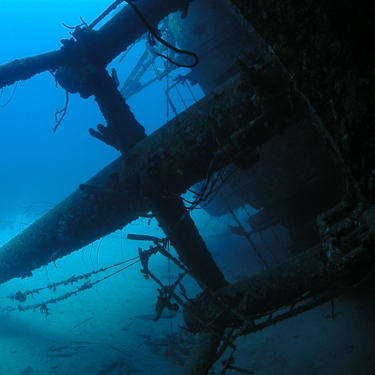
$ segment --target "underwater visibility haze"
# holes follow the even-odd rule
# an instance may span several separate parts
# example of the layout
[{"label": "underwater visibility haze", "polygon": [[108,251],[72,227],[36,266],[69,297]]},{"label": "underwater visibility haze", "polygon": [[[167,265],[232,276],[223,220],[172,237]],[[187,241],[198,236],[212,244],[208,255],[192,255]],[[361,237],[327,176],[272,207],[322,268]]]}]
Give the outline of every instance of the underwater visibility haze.
[{"label": "underwater visibility haze", "polygon": [[[353,85],[368,85],[367,69],[357,70],[334,69],[333,46],[344,56],[352,39],[338,31],[342,25],[320,0],[316,14],[305,4],[287,6],[300,10],[300,21],[271,1],[155,0],[122,1],[94,0],[1,0],[0,5],[0,298],[0,375],[69,375],[182,374],[186,375],[277,374],[375,374],[375,363],[373,271],[375,262],[370,252],[373,247],[371,177],[365,188],[360,168],[371,164],[364,161],[371,146],[365,147],[361,159],[346,140],[338,106],[357,101],[343,98],[367,91],[350,89],[353,77],[360,77]],[[59,63],[50,69],[41,67],[45,52],[57,53]],[[37,74],[28,73],[33,60],[21,60],[38,55]],[[111,10],[94,27],[89,27],[109,6]],[[96,45],[100,32],[108,34],[104,44]],[[330,82],[324,90],[314,89],[318,82]]]}]

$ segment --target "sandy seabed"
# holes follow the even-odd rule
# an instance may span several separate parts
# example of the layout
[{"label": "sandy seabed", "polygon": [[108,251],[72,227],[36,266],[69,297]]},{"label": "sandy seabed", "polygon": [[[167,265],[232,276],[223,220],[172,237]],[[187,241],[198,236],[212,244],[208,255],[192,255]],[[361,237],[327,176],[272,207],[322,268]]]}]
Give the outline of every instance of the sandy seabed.
[{"label": "sandy seabed", "polygon": [[[167,348],[154,348],[147,344],[146,335],[152,340],[164,338],[169,334],[178,332],[183,324],[182,313],[177,313],[171,319],[167,318],[154,322],[150,319],[139,319],[138,315],[154,316],[158,286],[151,280],[146,280],[140,272],[141,265],[137,264],[97,284],[90,289],[55,304],[48,305],[49,312],[47,316],[38,310],[0,312],[0,374],[19,375],[87,375],[162,374],[175,375],[180,373],[182,368],[168,355]],[[311,375],[352,374],[375,375],[375,295],[372,288],[364,289],[368,281],[359,289],[351,290],[335,299],[335,320],[331,315],[332,310],[331,303],[327,303],[307,312],[237,340],[234,365],[260,375]],[[11,293],[44,287],[49,284],[98,269],[107,267],[138,255],[138,245],[147,250],[151,243],[138,243],[130,245],[118,233],[70,255],[43,269],[36,271],[31,279],[15,280],[0,286],[0,309],[9,306],[17,307],[18,302],[5,298]],[[259,263],[249,258],[248,263],[256,265],[252,271],[240,266],[245,256],[236,243],[230,253],[212,250],[215,260],[223,270],[229,281],[233,282],[249,274],[258,272]],[[79,284],[57,286],[56,291],[45,289],[27,299],[23,305],[39,303],[77,289]],[[168,277],[168,262],[160,256],[150,259],[150,268],[166,284]],[[190,297],[200,291],[194,281],[186,277],[182,282]],[[229,357],[229,351],[214,366],[212,371],[218,375],[223,368],[221,361]],[[118,269],[111,269],[90,278],[92,282],[113,273]],[[178,273],[178,269],[171,267],[172,283]],[[227,370],[226,375],[239,374],[234,370]],[[147,233],[161,237],[160,233]]]}]

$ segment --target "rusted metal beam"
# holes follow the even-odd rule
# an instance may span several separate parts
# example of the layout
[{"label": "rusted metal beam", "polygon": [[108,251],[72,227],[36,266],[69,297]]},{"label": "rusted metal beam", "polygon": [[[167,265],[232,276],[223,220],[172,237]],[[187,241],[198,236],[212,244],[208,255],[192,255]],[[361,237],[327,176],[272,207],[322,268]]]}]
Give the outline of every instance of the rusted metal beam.
[{"label": "rusted metal beam", "polygon": [[[253,93],[249,81],[243,77],[238,76],[197,103],[136,145],[131,149],[126,159],[120,158],[108,166],[86,183],[92,189],[77,190],[37,221],[11,240],[0,249],[0,284],[16,277],[23,277],[31,275],[31,271],[66,255],[130,223],[150,211],[142,195],[147,190],[163,188],[166,195],[170,193],[177,197],[194,184],[205,178],[215,160],[223,167],[234,159],[238,151],[231,141],[231,136],[251,121],[254,113],[249,107]],[[268,128],[264,126],[264,131],[268,132]]]},{"label": "rusted metal beam", "polygon": [[[77,39],[62,39],[63,46],[58,50],[31,57],[16,59],[9,63],[0,66],[0,88],[11,85],[20,80],[25,80],[29,79],[35,75],[45,71],[53,71],[64,64],[84,49],[86,53],[95,55],[97,63],[102,67],[106,66],[117,56],[124,51],[136,40],[149,30],[146,27],[139,19],[132,8],[127,5],[98,30],[76,29],[74,33]],[[148,23],[154,27],[168,15],[179,10],[189,3],[185,0],[138,0],[136,4],[140,11],[147,19]],[[90,39],[90,43],[86,43],[88,34]]]}]

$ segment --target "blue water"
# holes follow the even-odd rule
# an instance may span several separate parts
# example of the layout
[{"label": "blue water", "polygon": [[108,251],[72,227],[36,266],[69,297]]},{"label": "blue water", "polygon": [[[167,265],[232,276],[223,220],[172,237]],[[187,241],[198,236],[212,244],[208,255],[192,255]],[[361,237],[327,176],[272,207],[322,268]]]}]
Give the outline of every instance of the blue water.
[{"label": "blue water", "polygon": [[[151,280],[145,280],[137,263],[119,273],[113,273],[133,262],[110,268],[116,264],[138,256],[138,247],[147,250],[151,243],[126,240],[127,233],[152,235],[163,238],[163,234],[154,221],[138,220],[127,227],[34,272],[31,278],[13,280],[0,286],[0,375],[36,375],[150,374],[177,374],[182,370],[177,358],[169,353],[174,347],[171,337],[178,337],[181,343],[185,336],[178,336],[183,321],[181,312],[153,323],[158,286]],[[67,114],[54,134],[55,112],[65,106],[65,90],[56,87],[54,77],[46,72],[4,89],[0,103],[0,246],[59,202],[120,155],[118,151],[90,136],[87,129],[105,122],[93,98],[83,100],[78,94],[70,95]],[[244,368],[256,370],[256,374],[317,374],[352,373],[365,373],[360,366],[370,360],[374,348],[363,340],[374,326],[371,322],[371,310],[366,300],[356,296],[344,296],[337,304],[337,320],[330,319],[331,306],[327,304],[296,318],[238,341],[236,363]],[[70,37],[69,32],[61,23],[71,26],[81,24],[80,17],[90,24],[111,2],[107,0],[0,0],[0,65],[18,59],[60,49],[60,39]],[[202,211],[194,211],[192,215],[215,260],[231,283],[264,270],[244,237],[231,234],[227,226],[237,226],[229,214],[215,219]],[[166,81],[152,85],[127,101],[135,116],[149,135],[173,117],[171,109],[167,119]],[[290,243],[285,231],[278,225],[273,233],[253,234],[252,240],[269,261],[273,261],[267,245],[285,257],[280,240],[286,248]],[[56,303],[47,305],[48,311],[33,310],[17,311],[20,303],[7,297],[16,293],[39,289],[28,297],[23,306],[43,303],[75,291],[87,280],[96,284],[91,288]],[[179,270],[159,255],[151,258],[149,267],[166,284],[175,280]],[[133,48],[122,64],[116,58],[107,68],[116,68],[122,84],[144,50],[141,44]],[[186,277],[182,283],[191,299],[200,291],[193,279]],[[83,281],[49,288],[47,286],[80,275],[88,276]],[[180,113],[185,108],[176,93],[172,93],[174,103]],[[246,223],[247,213],[240,209],[235,212],[241,222]],[[181,91],[187,104],[193,104],[189,92]],[[199,99],[204,96],[198,86],[194,86],[195,97]],[[173,71],[173,76],[188,73],[188,69]],[[214,367],[217,375],[222,368],[219,361]],[[185,347],[191,349],[192,337]]]},{"label": "blue water", "polygon": [[[88,133],[88,128],[103,120],[100,112],[92,99],[86,100],[80,99],[78,95],[70,95],[69,111],[57,132],[53,133],[52,128],[55,124],[54,116],[56,109],[63,109],[65,102],[65,90],[56,87],[53,76],[47,71],[26,81],[19,82],[12,99],[4,108],[0,108],[1,128],[0,148],[2,182],[0,189],[2,204],[0,211],[0,220],[7,220],[10,215],[18,214],[26,207],[37,201],[47,201],[56,204],[63,198],[77,188],[78,184],[91,176],[119,155],[116,151],[91,138]],[[89,22],[107,6],[107,1],[6,1],[1,1],[0,26],[1,50],[0,63],[4,64],[12,60],[60,49],[60,38],[70,38],[69,30],[62,26],[62,22],[73,26],[80,23],[79,15]],[[5,104],[12,94],[15,86],[5,88],[0,104]]]},{"label": "blue water", "polygon": [[[0,313],[0,374],[96,374],[106,369],[108,374],[124,374],[133,369],[140,373],[174,373],[168,367],[178,366],[159,353],[152,353],[141,334],[156,338],[163,338],[163,331],[170,334],[179,330],[176,324],[182,324],[182,314],[178,313],[172,319],[163,319],[156,325],[153,321],[157,293],[155,284],[141,275],[139,263],[83,292],[52,305],[48,305],[48,313],[39,309],[20,312],[16,309],[19,302],[6,298],[16,292],[42,288],[77,275],[83,275],[138,256],[138,245],[148,249],[149,243],[132,243],[126,240],[126,233],[149,234],[164,237],[154,222],[150,225],[140,219],[129,227],[34,272],[32,278],[22,280],[16,279],[0,286],[1,309],[9,308],[13,311]],[[118,151],[90,136],[87,129],[105,121],[92,97],[84,101],[78,94],[70,95],[67,113],[55,133],[51,130],[55,123],[55,112],[65,106],[65,90],[56,87],[54,78],[48,71],[4,89],[0,101],[1,136],[0,141],[0,244],[4,243],[46,212],[120,155]],[[69,30],[61,24],[73,26],[81,23],[80,16],[89,24],[111,3],[103,0],[87,1],[4,1],[0,5],[0,64],[59,49],[61,38],[70,38]],[[165,80],[149,87],[127,101],[148,135],[167,122],[166,84]],[[83,283],[74,283],[40,291],[28,297],[23,306],[41,303],[76,290]],[[144,44],[136,45],[121,64],[116,59],[108,66],[108,70],[115,66],[121,83],[127,78],[144,49]],[[155,257],[152,266],[165,283],[179,273],[164,260]],[[125,263],[120,267],[92,275],[89,280],[94,282],[106,277],[129,264]],[[184,283],[188,290],[198,289],[191,279]],[[179,69],[169,78],[186,73],[188,69]],[[197,98],[204,96],[197,85],[194,89]],[[183,104],[175,98],[175,104],[179,111],[183,110]],[[191,97],[184,92],[188,105],[192,103]],[[169,110],[168,119],[174,114]],[[114,370],[107,369],[114,364]]]},{"label": "blue water", "polygon": [[[67,114],[55,133],[51,130],[55,123],[55,111],[65,106],[65,92],[61,87],[56,88],[53,76],[48,72],[44,72],[26,81],[19,82],[17,86],[6,87],[0,100],[0,106],[6,104],[14,91],[14,96],[6,106],[0,108],[1,127],[0,148],[0,172],[1,176],[0,193],[2,201],[0,208],[0,221],[11,220],[13,215],[21,213],[34,202],[45,201],[56,204],[109,163],[120,155],[116,150],[91,137],[88,132],[89,127],[96,128],[97,123],[106,123],[92,97],[87,100],[81,99],[78,94],[70,95]],[[61,45],[59,39],[70,38],[69,30],[62,23],[73,27],[81,23],[80,16],[89,24],[111,3],[105,0],[85,1],[37,1],[3,0],[0,6],[0,40],[1,46],[0,65],[11,61],[59,49]],[[167,121],[165,92],[166,83],[162,82],[152,86],[128,101],[137,119],[146,129],[148,135]],[[143,46],[133,48],[126,59],[119,65],[116,58],[107,68],[116,67],[121,84],[126,79],[143,51]],[[181,112],[183,108],[181,101],[174,102]],[[172,76],[185,73],[176,70]],[[202,97],[203,93],[197,92],[197,98]],[[174,114],[170,111],[169,119]]]}]

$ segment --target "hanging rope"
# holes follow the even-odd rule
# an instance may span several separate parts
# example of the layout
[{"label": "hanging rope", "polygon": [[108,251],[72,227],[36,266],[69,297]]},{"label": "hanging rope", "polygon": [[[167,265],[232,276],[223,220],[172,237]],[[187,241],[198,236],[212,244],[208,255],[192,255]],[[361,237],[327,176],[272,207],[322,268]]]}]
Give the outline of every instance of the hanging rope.
[{"label": "hanging rope", "polygon": [[6,312],[19,311],[23,311],[40,309],[40,312],[46,315],[46,318],[50,314],[47,305],[56,303],[77,294],[78,293],[91,288],[95,285],[107,279],[139,262],[140,261],[139,256],[119,263],[87,273],[83,275],[75,276],[75,275],[65,280],[51,284],[45,287],[23,292],[19,291],[6,297],[14,301],[15,300],[21,303],[25,302],[28,295],[39,294],[40,290],[48,289],[55,292],[57,287],[63,285],[67,285],[75,283],[83,279],[87,279],[91,276],[128,262],[135,261],[127,266],[122,268],[119,270],[94,282],[88,280],[75,290],[71,292],[68,292],[55,298],[52,298],[47,301],[30,305],[24,306],[20,304],[16,307],[8,306],[4,308],[0,308],[0,311]]}]

